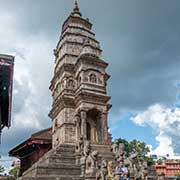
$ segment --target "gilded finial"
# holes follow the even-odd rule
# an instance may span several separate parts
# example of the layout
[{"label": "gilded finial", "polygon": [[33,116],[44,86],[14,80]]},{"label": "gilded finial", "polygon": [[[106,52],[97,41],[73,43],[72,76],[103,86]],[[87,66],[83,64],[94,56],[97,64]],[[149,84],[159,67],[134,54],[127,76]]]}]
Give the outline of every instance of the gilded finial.
[{"label": "gilded finial", "polygon": [[81,16],[81,12],[80,14],[78,3],[77,0],[75,0],[73,11],[73,14],[76,15]]}]

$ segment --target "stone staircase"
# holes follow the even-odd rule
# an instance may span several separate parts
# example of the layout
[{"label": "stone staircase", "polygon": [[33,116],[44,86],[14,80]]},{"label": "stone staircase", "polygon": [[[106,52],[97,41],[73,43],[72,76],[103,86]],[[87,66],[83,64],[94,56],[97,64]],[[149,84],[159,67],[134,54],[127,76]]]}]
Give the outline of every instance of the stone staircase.
[{"label": "stone staircase", "polygon": [[29,169],[27,170],[19,180],[82,180],[84,179],[80,177],[81,171],[80,165],[76,165],[75,160],[76,162],[75,155],[75,146],[71,145],[64,144],[60,146],[55,150],[51,150],[46,154],[36,163]]},{"label": "stone staircase", "polygon": [[100,159],[106,159],[108,161],[114,161],[114,155],[111,151],[111,146],[109,145],[97,145],[93,144],[91,147],[92,150],[95,150],[99,152],[99,155],[98,155]]},{"label": "stone staircase", "polygon": [[[19,180],[84,180],[84,179],[81,175],[81,169],[80,165],[77,165],[76,162],[75,145],[63,144],[56,149],[52,149],[47,153],[36,163],[29,169],[25,172],[23,173],[22,177],[19,178]],[[114,159],[114,158],[109,145],[92,145],[91,148],[93,150],[97,150],[99,153],[99,160],[104,159],[108,160],[109,161]]]}]

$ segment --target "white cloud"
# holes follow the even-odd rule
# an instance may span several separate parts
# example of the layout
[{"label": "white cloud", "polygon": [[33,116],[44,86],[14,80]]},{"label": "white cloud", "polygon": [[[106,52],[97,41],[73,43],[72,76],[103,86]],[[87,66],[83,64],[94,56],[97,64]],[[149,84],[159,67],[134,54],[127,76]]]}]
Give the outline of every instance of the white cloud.
[{"label": "white cloud", "polygon": [[20,104],[21,112],[20,110],[18,114],[14,113],[12,119],[15,126],[20,124],[25,127],[33,126],[35,128],[41,128],[41,119],[39,119],[39,112],[41,109],[42,113],[47,110],[47,106],[50,107],[50,94],[48,89],[50,81],[52,74],[53,57],[52,53],[53,43],[50,39],[47,38],[45,34],[38,34],[26,36],[22,34],[18,30],[18,24],[17,19],[11,15],[2,11],[0,14],[0,25],[1,23],[0,35],[1,39],[0,44],[1,53],[6,53],[15,55],[14,83],[13,95],[14,105],[13,107],[15,108],[19,98],[24,98],[23,104]]},{"label": "white cloud", "polygon": [[34,34],[32,35],[23,34],[19,29],[18,19],[12,15],[8,13],[1,11],[0,14],[0,22],[1,26],[0,31],[0,35],[1,39],[0,44],[0,53],[4,54],[8,54],[15,55],[14,79],[13,96],[12,119],[12,125],[9,130],[5,129],[3,132],[3,140],[2,153],[7,155],[7,151],[14,146],[19,145],[16,143],[20,143],[19,139],[24,140],[30,136],[32,132],[34,132],[51,125],[51,122],[48,117],[48,113],[50,109],[51,101],[51,96],[48,88],[52,77],[54,59],[52,51],[54,47],[55,42],[51,39],[47,37],[45,33]]},{"label": "white cloud", "polygon": [[156,104],[150,107],[145,111],[136,115],[136,116],[131,118],[132,121],[136,124],[140,126],[146,126],[146,125],[150,126],[155,130],[158,135],[157,134],[156,140],[158,144],[158,146],[156,149],[152,150],[152,153],[165,156],[169,154],[171,158],[175,158],[176,154],[180,154],[178,142],[180,137],[180,108],[170,109],[172,108],[167,108],[166,106],[158,104]]},{"label": "white cloud", "polygon": [[160,156],[167,156],[168,153],[170,157],[173,157],[174,155],[174,151],[171,145],[172,145],[172,143],[171,138],[164,135],[160,133],[156,138],[156,140],[158,143],[158,147],[150,152],[153,154],[156,154]]}]

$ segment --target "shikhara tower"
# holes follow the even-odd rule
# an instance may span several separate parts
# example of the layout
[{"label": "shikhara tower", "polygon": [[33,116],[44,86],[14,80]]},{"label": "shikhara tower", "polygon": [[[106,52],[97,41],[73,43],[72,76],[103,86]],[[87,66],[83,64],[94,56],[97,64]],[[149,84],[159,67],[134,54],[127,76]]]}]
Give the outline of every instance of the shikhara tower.
[{"label": "shikhara tower", "polygon": [[102,159],[109,160],[113,160],[114,157],[109,142],[110,136],[109,138],[107,122],[108,111],[111,106],[107,103],[111,97],[107,96],[106,87],[109,76],[106,71],[108,64],[102,60],[100,44],[96,39],[94,34],[91,30],[92,25],[89,20],[83,18],[79,10],[77,2],[76,2],[72,13],[63,24],[62,31],[56,49],[54,50],[55,58],[55,65],[54,76],[51,82],[50,89],[52,92],[53,101],[52,108],[49,114],[52,120],[52,143],[54,147],[29,169],[25,172],[20,180],[27,180],[31,179],[42,180],[95,180],[98,169],[98,162],[101,163]]},{"label": "shikhara tower", "polygon": [[[146,166],[139,157],[137,152],[130,155],[130,157],[125,157],[124,145],[115,142],[111,148],[111,138],[108,133],[108,128],[107,121],[108,111],[112,105],[107,104],[110,98],[111,97],[107,96],[106,87],[109,76],[106,72],[106,69],[108,65],[102,58],[101,53],[102,53],[99,42],[96,40],[95,35],[91,30],[92,26],[88,19],[83,18],[79,10],[76,0],[73,11],[64,23],[62,27],[62,31],[56,49],[54,50],[55,58],[55,65],[54,76],[51,82],[50,89],[52,92],[53,101],[52,108],[49,114],[52,120],[52,142],[53,146],[51,150],[46,153],[39,161],[34,164],[26,171],[22,175],[18,180],[98,180],[113,179],[113,162],[118,163],[115,161],[124,161],[129,168],[130,179],[144,179],[147,175]],[[156,180],[157,177],[153,178],[150,173],[150,179]],[[117,179],[121,179],[118,175],[114,178]]]},{"label": "shikhara tower", "polygon": [[95,35],[91,30],[92,26],[89,20],[82,17],[77,2],[76,1],[73,11],[64,23],[62,27],[62,31],[56,49],[54,50],[55,58],[55,65],[54,76],[51,82],[50,89],[52,93],[53,100],[52,109],[49,114],[52,120],[53,126],[53,146],[54,148],[64,143],[75,144],[82,136],[84,140],[88,140],[93,144],[104,145],[108,143],[108,136],[107,117],[110,106],[108,102],[110,98],[107,94],[106,87],[109,76],[106,71],[108,64],[103,60],[101,55],[102,51],[100,47],[100,43],[96,40]]}]

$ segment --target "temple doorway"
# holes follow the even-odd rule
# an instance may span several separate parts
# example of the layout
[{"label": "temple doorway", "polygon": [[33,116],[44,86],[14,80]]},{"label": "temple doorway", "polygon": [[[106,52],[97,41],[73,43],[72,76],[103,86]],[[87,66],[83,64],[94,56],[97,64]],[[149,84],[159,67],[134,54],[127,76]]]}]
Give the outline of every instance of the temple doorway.
[{"label": "temple doorway", "polygon": [[101,137],[101,133],[100,135],[101,129],[100,113],[97,109],[92,109],[93,110],[89,110],[87,113],[87,130],[86,132],[87,134],[86,138],[87,136],[87,140],[94,142],[99,142]]}]

